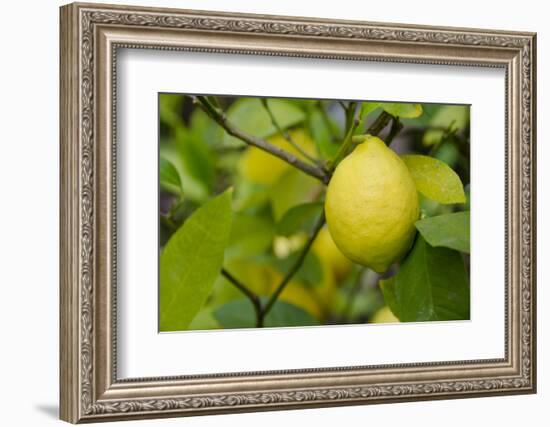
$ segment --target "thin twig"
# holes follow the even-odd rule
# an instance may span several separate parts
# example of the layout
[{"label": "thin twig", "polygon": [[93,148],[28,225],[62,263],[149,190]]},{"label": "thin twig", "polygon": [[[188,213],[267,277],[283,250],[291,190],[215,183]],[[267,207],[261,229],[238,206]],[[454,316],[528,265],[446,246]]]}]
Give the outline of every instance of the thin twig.
[{"label": "thin twig", "polygon": [[[357,102],[350,102],[347,107],[345,111],[346,129],[348,129],[352,126],[355,116],[355,112],[357,108]],[[359,114],[356,116],[359,117]]]},{"label": "thin twig", "polygon": [[291,267],[267,302],[263,309],[263,316],[265,317],[294,275],[300,268],[314,241],[325,222],[325,216],[323,212],[309,238],[295,262]]},{"label": "thin twig", "polygon": [[256,315],[256,327],[263,327],[263,315],[261,303],[259,297],[244,285],[230,273],[224,268],[222,268],[221,273],[226,279],[244,294],[246,295],[253,305]]},{"label": "thin twig", "polygon": [[341,160],[346,156],[348,152],[350,147],[353,143],[352,138],[356,129],[360,125],[360,121],[358,117],[354,117],[348,128],[348,131],[334,158],[330,163],[329,170],[333,171]]},{"label": "thin twig", "polygon": [[261,98],[262,104],[265,110],[268,114],[273,125],[281,136],[305,158],[314,164],[320,166],[319,161],[311,156],[296,143],[290,134],[281,127],[277,121],[273,113],[268,105],[266,98]]},{"label": "thin twig", "polygon": [[345,105],[343,101],[338,100],[337,102],[344,111],[347,111],[348,107]]},{"label": "thin twig", "polygon": [[203,96],[193,96],[192,98],[197,105],[208,115],[222,127],[224,128],[227,133],[239,139],[248,144],[268,152],[277,157],[283,160],[307,174],[318,179],[325,184],[329,182],[330,177],[325,171],[318,167],[306,163],[290,153],[270,143],[264,139],[245,133],[232,124],[225,116],[225,114],[214,106]]}]

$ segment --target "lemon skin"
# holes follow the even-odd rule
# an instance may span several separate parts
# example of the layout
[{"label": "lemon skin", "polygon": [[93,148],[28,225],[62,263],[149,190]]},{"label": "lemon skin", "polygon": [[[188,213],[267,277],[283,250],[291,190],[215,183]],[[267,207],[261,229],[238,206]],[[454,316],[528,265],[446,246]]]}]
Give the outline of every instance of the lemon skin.
[{"label": "lemon skin", "polygon": [[369,136],[364,142],[356,147],[352,153],[342,160],[335,170],[327,189],[325,205],[326,218],[330,233],[335,243],[346,257],[381,274],[408,251],[415,235],[415,222],[419,216],[419,208],[417,192],[412,178],[406,166],[396,153],[387,147],[383,141],[377,137]]}]

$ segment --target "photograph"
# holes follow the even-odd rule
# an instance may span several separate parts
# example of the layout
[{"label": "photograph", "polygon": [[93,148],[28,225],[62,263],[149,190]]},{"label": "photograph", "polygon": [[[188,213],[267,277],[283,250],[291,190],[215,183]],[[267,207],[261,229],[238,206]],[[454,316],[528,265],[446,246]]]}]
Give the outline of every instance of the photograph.
[{"label": "photograph", "polygon": [[367,100],[307,99],[201,94],[158,93],[159,313],[159,332],[440,321],[465,321],[470,319],[470,106]]},{"label": "photograph", "polygon": [[[537,219],[540,170],[537,166],[537,117],[545,117],[537,96],[538,43],[537,24],[503,8],[510,20],[491,28],[495,8],[420,11],[396,15],[407,7],[384,7],[381,15],[356,3],[347,14],[340,3],[331,11],[298,9],[293,1],[287,9],[190,8],[79,3],[63,5],[51,23],[60,28],[53,48],[40,50],[59,72],[59,85],[41,85],[57,96],[59,120],[51,119],[52,105],[32,117],[45,126],[18,126],[44,134],[53,123],[60,140],[52,161],[41,155],[39,165],[58,164],[59,215],[57,227],[39,227],[45,232],[58,232],[58,261],[46,262],[60,273],[56,303],[34,297],[44,308],[57,310],[55,339],[59,338],[59,354],[36,365],[55,375],[60,420],[81,423],[188,417],[255,412],[250,417],[289,410],[371,405],[366,418],[387,421],[388,415],[434,400],[430,409],[447,421],[452,398],[464,406],[470,398],[537,394],[538,317],[546,314],[538,306]],[[30,215],[24,229],[36,222],[36,209],[22,209],[38,196],[56,200],[49,191],[22,192],[13,177],[27,178],[20,161],[12,161],[11,186],[28,199],[5,211]],[[22,320],[20,298],[6,298],[14,308],[13,318]],[[29,270],[24,265],[7,284],[15,283]],[[30,243],[17,234],[18,245]],[[19,101],[21,84],[13,86]],[[415,418],[401,414],[394,421]]]}]

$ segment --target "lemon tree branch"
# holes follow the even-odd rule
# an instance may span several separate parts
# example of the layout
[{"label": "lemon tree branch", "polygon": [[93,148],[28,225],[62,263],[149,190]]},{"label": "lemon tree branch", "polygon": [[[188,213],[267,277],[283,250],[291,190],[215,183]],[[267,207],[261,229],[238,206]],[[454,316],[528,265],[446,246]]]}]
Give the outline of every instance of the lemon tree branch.
[{"label": "lemon tree branch", "polygon": [[271,309],[278,298],[292,278],[298,271],[302,265],[311,247],[319,232],[325,223],[324,211],[316,224],[307,241],[301,251],[298,257],[267,302],[262,311],[263,317],[265,317]]},{"label": "lemon tree branch", "polygon": [[244,294],[251,302],[254,308],[256,316],[256,327],[263,327],[263,316],[261,303],[259,297],[244,285],[227,270],[224,268],[222,268],[221,273],[227,280]]},{"label": "lemon tree branch", "polygon": [[239,139],[248,144],[263,150],[279,158],[302,171],[326,184],[328,183],[330,177],[325,171],[318,167],[305,162],[288,152],[270,143],[264,139],[246,133],[239,129],[230,122],[222,111],[216,107],[204,96],[192,96],[193,101],[210,117],[223,128],[229,134]]}]

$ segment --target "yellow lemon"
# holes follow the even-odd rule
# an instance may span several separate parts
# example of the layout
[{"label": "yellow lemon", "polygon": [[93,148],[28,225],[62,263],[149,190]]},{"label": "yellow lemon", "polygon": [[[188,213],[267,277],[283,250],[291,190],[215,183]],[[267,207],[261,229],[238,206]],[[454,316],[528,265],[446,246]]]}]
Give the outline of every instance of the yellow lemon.
[{"label": "yellow lemon", "polygon": [[[265,151],[255,147],[248,147],[239,160],[238,169],[239,173],[249,180],[258,184],[267,185],[274,184],[292,166],[286,162]],[[288,132],[293,142],[309,155],[313,156],[315,152],[315,148],[314,143],[306,132],[301,129],[299,129]],[[304,156],[286,139],[282,135],[278,134],[268,139],[268,142],[304,160]]]},{"label": "yellow lemon", "polygon": [[325,207],[326,218],[330,233],[338,248],[350,259],[379,273],[386,271],[392,263],[400,259],[410,247],[415,234],[415,222],[419,216],[419,208],[417,192],[412,178],[406,166],[396,153],[387,147],[383,141],[376,137],[368,136],[364,142],[356,147],[352,153],[342,160],[337,167],[327,188]]},{"label": "yellow lemon", "polygon": [[376,312],[373,316],[371,320],[371,323],[395,323],[400,321],[397,318],[392,312],[388,306],[384,306]]},{"label": "yellow lemon", "polygon": [[334,242],[327,227],[323,227],[320,231],[313,244],[312,248],[322,263],[327,264],[332,270],[336,279],[340,280],[348,274],[352,266],[352,261],[344,255],[343,255]]}]

